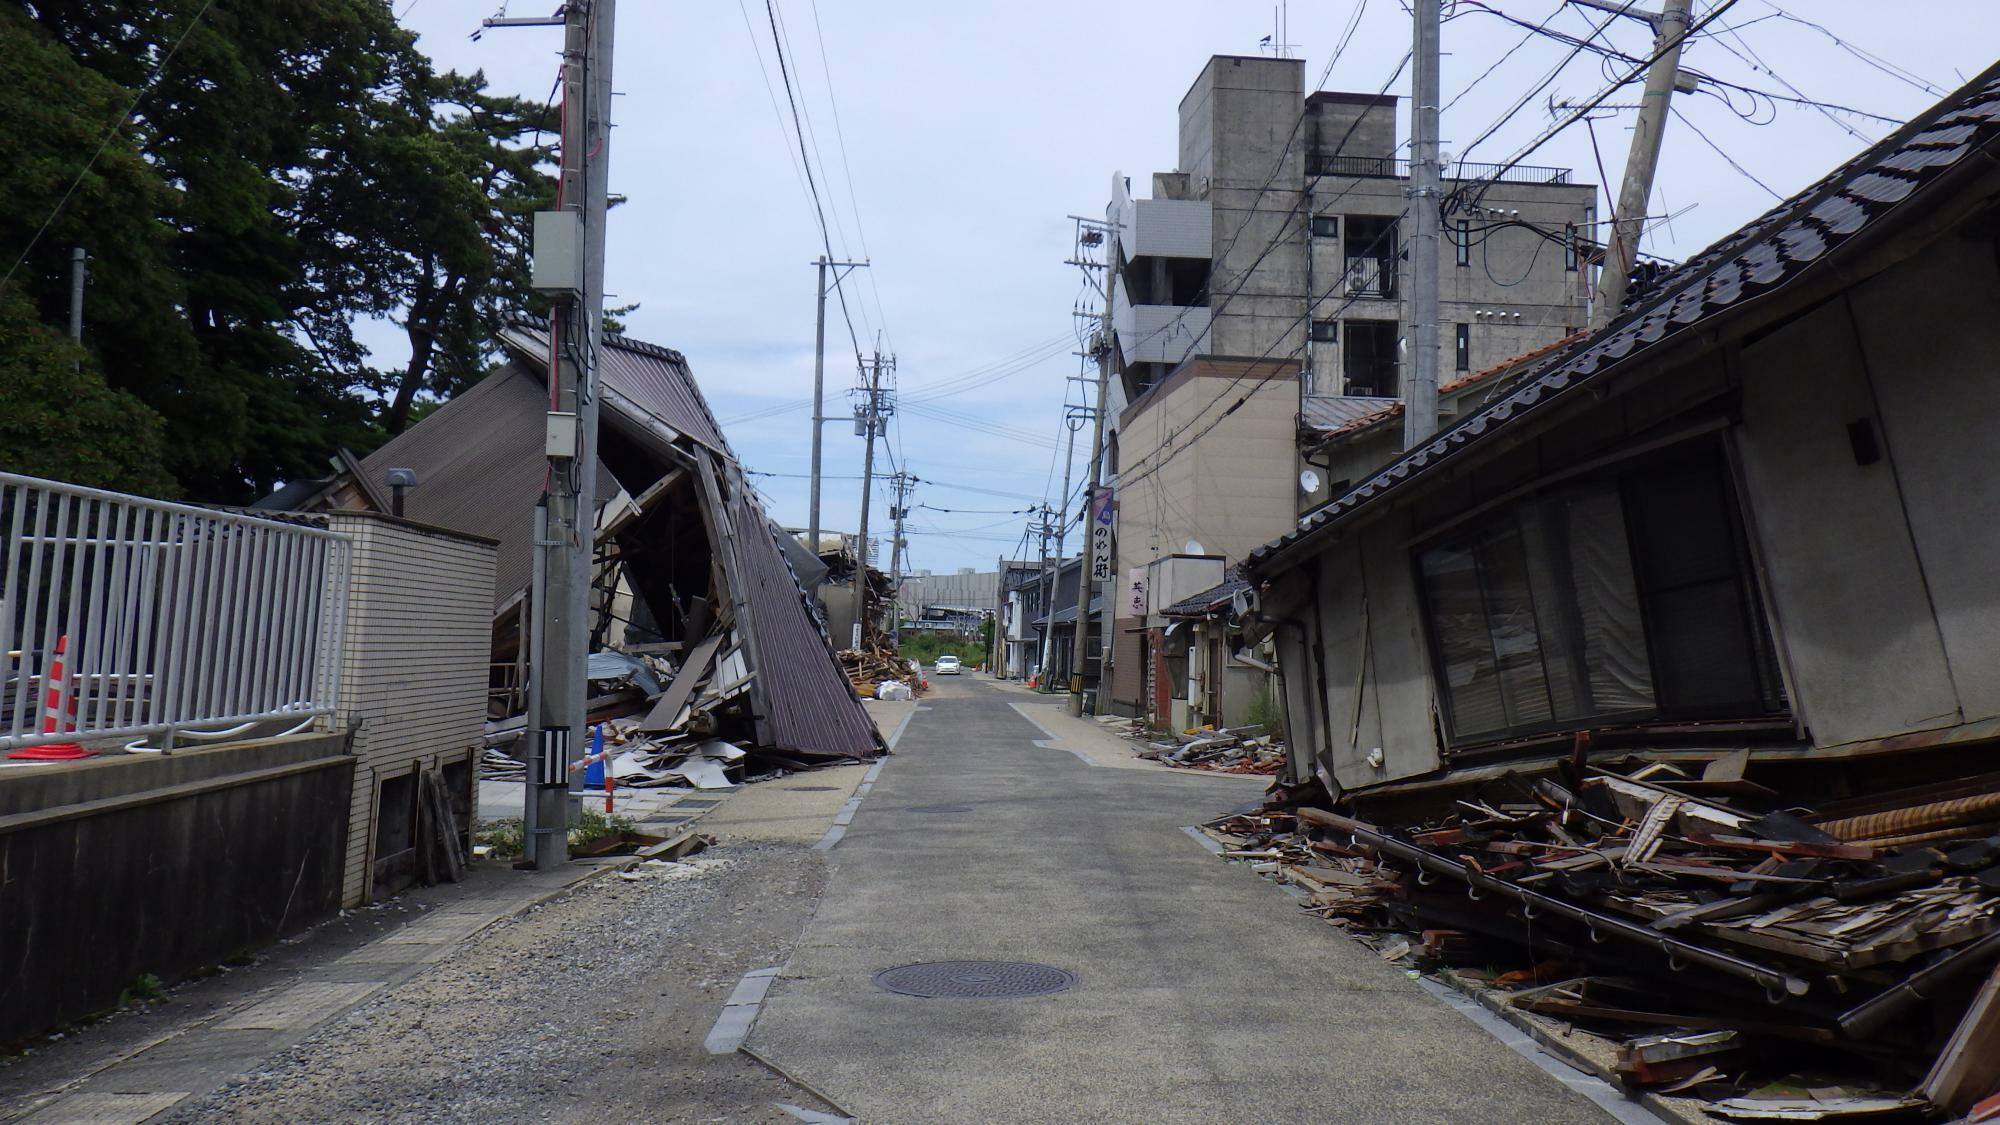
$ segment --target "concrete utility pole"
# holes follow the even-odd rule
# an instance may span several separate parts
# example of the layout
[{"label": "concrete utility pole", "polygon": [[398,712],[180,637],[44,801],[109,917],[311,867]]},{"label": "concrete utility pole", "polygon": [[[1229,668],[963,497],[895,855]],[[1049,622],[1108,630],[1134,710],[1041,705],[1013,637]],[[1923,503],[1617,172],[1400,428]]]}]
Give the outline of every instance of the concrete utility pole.
[{"label": "concrete utility pole", "polygon": [[[1080,571],[1076,602],[1077,624],[1073,639],[1068,709],[1072,716],[1084,715],[1084,688],[1091,601],[1099,582],[1109,578],[1092,572],[1094,528],[1090,525],[1102,484],[1105,419],[1111,361],[1110,301],[1108,293],[1098,335],[1093,346],[1098,366],[1093,433],[1090,449],[1089,486],[1084,501],[1085,524],[1080,549]],[[1109,271],[1107,290],[1116,289],[1116,269]]]},{"label": "concrete utility pole", "polygon": [[996,560],[996,570],[998,577],[992,614],[993,628],[989,646],[990,661],[989,672],[1000,680],[1008,678],[1004,664],[1005,642],[1003,635],[1003,610],[1007,602],[1007,582],[1010,571],[1007,558],[1003,555]]},{"label": "concrete utility pole", "polygon": [[891,570],[892,596],[891,622],[892,630],[900,630],[900,608],[902,573],[901,568],[901,558],[904,541],[904,523],[908,513],[908,498],[916,483],[914,475],[906,471],[899,471],[891,477],[891,486],[896,496],[896,502],[892,507],[891,515],[894,523],[891,557]]},{"label": "concrete utility pole", "polygon": [[814,389],[812,419],[809,518],[809,550],[815,555],[819,554],[823,425],[828,421],[823,412],[825,314],[829,290],[827,276],[829,269],[835,270],[834,285],[838,285],[845,275],[839,271],[865,267],[865,262],[835,262],[822,255],[816,262],[818,274]]},{"label": "concrete utility pole", "polygon": [[[1065,458],[1062,490],[1059,494],[1061,506],[1057,511],[1055,526],[1056,545],[1055,556],[1055,575],[1058,580],[1066,548],[1066,533],[1070,515],[1069,502],[1076,434],[1083,424],[1085,407],[1066,407],[1064,420],[1068,433],[1068,444]],[[1049,628],[1045,631],[1041,664],[1044,669],[1051,667],[1053,652],[1054,620],[1054,599],[1060,595],[1059,581],[1055,581],[1051,589],[1049,613],[1051,620]],[[1084,586],[1083,576],[1079,574],[1079,590]],[[1083,611],[1079,609],[1078,616],[1082,622]]]},{"label": "concrete utility pole", "polygon": [[856,614],[851,647],[859,649],[865,636],[866,608],[868,524],[873,477],[873,452],[876,436],[886,430],[886,421],[889,411],[881,384],[884,370],[894,370],[895,360],[876,351],[869,367],[864,388],[865,402],[857,408],[855,417],[866,437],[863,481],[861,494],[857,543],[857,566],[853,581]]},{"label": "concrete utility pole", "polygon": [[1439,364],[1441,346],[1439,316],[1441,202],[1438,129],[1439,110],[1440,0],[1414,0],[1411,181],[1407,192],[1412,228],[1410,244],[1410,375],[1404,389],[1404,449],[1414,448],[1437,432]]},{"label": "concrete utility pole", "polygon": [[1655,56],[1649,70],[1628,155],[1610,240],[1591,317],[1592,330],[1607,327],[1622,309],[1637,254],[1672,97],[1679,72],[1678,63],[1691,18],[1691,0],[1667,0],[1656,22]]},{"label": "concrete utility pole", "polygon": [[[1077,623],[1073,640],[1068,709],[1072,715],[1083,715],[1084,671],[1087,659],[1090,603],[1101,582],[1108,583],[1109,573],[1097,574],[1091,565],[1095,530],[1088,521],[1097,510],[1103,479],[1107,404],[1112,362],[1113,332],[1111,316],[1119,266],[1119,231],[1115,223],[1071,215],[1076,225],[1074,252],[1065,264],[1075,265],[1103,299],[1089,353],[1077,353],[1094,359],[1097,365],[1094,425],[1089,458],[1089,487],[1084,498],[1085,532],[1080,550],[1083,555],[1076,599]],[[1101,623],[1100,680],[1109,669],[1111,628],[1108,618]],[[1096,277],[1101,270],[1106,278],[1101,284]],[[1102,246],[1103,260],[1099,260],[1097,248]],[[1074,315],[1088,316],[1082,307]],[[1104,612],[1109,613],[1108,598]]]},{"label": "concrete utility pole", "polygon": [[[542,502],[538,588],[533,602],[538,615],[527,727],[531,758],[525,806],[527,861],[544,870],[568,861],[569,769],[584,740],[591,579],[594,557],[598,363],[601,348],[615,0],[568,0],[560,22],[565,29],[559,205],[544,246],[542,216],[537,219],[537,283],[546,267],[559,279],[548,284],[555,297],[551,318],[551,399],[547,427],[548,483]],[[488,20],[488,26],[544,26],[555,20]]]},{"label": "concrete utility pole", "polygon": [[[1049,542],[1053,532],[1053,510],[1045,503],[1032,510],[1040,515],[1040,522],[1030,525],[1030,529],[1038,538],[1038,606],[1041,616],[1051,618],[1056,587],[1052,580],[1050,564]],[[1044,639],[1034,672],[1037,688],[1047,686],[1048,637],[1054,632],[1052,620],[1044,629]]]},{"label": "concrete utility pole", "polygon": [[[71,263],[69,317],[69,335],[73,342],[81,344],[83,328],[83,306],[88,254],[81,246],[72,248]],[[74,366],[80,373],[81,365],[80,354]]]}]

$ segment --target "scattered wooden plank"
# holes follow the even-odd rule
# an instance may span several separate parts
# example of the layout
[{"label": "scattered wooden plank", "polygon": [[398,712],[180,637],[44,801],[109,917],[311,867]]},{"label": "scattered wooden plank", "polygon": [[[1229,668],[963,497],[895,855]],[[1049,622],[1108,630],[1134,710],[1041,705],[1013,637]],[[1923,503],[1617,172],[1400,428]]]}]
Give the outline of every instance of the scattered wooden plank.
[{"label": "scattered wooden plank", "polygon": [[1917,1090],[1935,1104],[1954,1113],[1962,1113],[1987,1096],[2000,1091],[2000,966],[1995,967]]},{"label": "scattered wooden plank", "polygon": [[672,730],[677,725],[681,711],[693,696],[698,686],[707,676],[714,658],[724,639],[723,634],[719,632],[707,637],[697,646],[677,672],[673,680],[654,707],[640,723],[638,729],[645,732]]}]

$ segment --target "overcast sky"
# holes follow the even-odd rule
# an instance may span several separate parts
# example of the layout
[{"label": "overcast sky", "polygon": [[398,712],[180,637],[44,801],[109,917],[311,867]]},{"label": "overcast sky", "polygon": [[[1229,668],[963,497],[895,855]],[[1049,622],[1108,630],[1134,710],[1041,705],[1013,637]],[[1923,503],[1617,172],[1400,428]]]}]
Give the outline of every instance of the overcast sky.
[{"label": "overcast sky", "polygon": [[[1079,401],[1072,313],[1082,282],[1069,257],[1073,214],[1102,214],[1114,171],[1130,174],[1143,194],[1151,172],[1174,166],[1178,102],[1210,54],[1256,54],[1274,19],[1271,4],[1176,0],[975,4],[784,0],[775,5],[836,257],[872,260],[847,288],[857,336],[895,355],[904,408],[890,438],[895,462],[922,478],[908,535],[914,569],[988,568],[1019,545],[1024,508],[1060,491],[1063,400]],[[618,11],[612,190],[631,199],[612,215],[607,286],[616,302],[640,304],[627,319],[632,336],[683,350],[742,460],[781,522],[806,525],[815,259],[821,247],[763,1],[625,2]],[[1953,89],[1994,62],[2000,7],[1987,0],[1783,0],[1789,19],[1767,0],[1737,0],[1719,22],[1737,30],[1696,40],[1682,65],[1743,85],[1903,120]],[[1703,93],[1676,99],[1653,204],[1648,251],[1684,259],[1804,186],[1893,128],[1876,118],[1735,95],[1733,105]],[[1474,161],[1502,162],[1551,124],[1550,99],[1585,100],[1605,87],[1607,62],[1569,47],[1461,2],[1443,29],[1444,152]],[[496,90],[542,99],[550,94],[560,45],[559,29],[500,30],[469,38],[497,0],[395,0],[405,23],[444,67],[485,71]],[[1313,87],[1351,25],[1353,33],[1322,88],[1378,92],[1409,51],[1410,16],[1397,0],[1293,2],[1286,37]],[[1524,162],[1572,167],[1584,183],[1622,174],[1632,112],[1625,109],[1585,125],[1568,128]],[[851,531],[857,519],[862,443],[847,423],[826,426],[824,527]],[[1608,16],[1556,0],[1487,0],[1490,9],[1570,35],[1587,35]],[[828,324],[828,414],[843,413],[856,378],[852,342],[834,304]],[[1638,22],[1616,19],[1597,41],[1643,58],[1651,36]],[[507,15],[546,15],[556,0],[508,0]],[[1469,155],[1463,149],[1527,95],[1527,103]],[[886,492],[877,490],[870,524],[886,520]],[[1407,69],[1388,90],[1408,96]]]}]

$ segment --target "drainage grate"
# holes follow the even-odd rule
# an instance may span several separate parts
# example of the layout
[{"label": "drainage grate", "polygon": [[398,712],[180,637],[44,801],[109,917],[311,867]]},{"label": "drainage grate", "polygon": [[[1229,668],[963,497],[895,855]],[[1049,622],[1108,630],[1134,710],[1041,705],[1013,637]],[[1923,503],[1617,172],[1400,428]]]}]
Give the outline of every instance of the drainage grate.
[{"label": "drainage grate", "polygon": [[1077,985],[1077,977],[1070,972],[1045,964],[990,961],[949,961],[900,966],[879,972],[872,979],[877,986],[896,994],[928,998],[1005,998],[1035,996],[1065,991]]},{"label": "drainage grate", "polygon": [[797,792],[828,792],[837,791],[838,787],[826,786],[794,786],[784,791]]},{"label": "drainage grate", "polygon": [[971,806],[948,804],[931,805],[907,807],[905,811],[922,814],[947,814],[966,813],[972,811]]},{"label": "drainage grate", "polygon": [[717,806],[721,803],[719,799],[697,798],[684,798],[677,801],[673,807],[688,808],[712,808]]}]

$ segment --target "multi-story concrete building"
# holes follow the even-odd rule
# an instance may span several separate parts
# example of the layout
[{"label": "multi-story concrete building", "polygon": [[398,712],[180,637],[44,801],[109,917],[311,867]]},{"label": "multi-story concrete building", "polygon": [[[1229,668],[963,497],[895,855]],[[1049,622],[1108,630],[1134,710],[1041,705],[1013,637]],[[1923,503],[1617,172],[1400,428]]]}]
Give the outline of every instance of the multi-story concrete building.
[{"label": "multi-story concrete building", "polygon": [[[1211,555],[1234,563],[1336,494],[1325,473],[1302,474],[1301,443],[1392,407],[1402,395],[1408,318],[1408,161],[1400,157],[1395,96],[1304,91],[1304,63],[1295,58],[1215,56],[1180,102],[1178,168],[1152,176],[1150,198],[1136,198],[1128,177],[1114,176],[1106,253],[1111,279],[1112,368],[1107,463],[1116,490],[1117,528],[1108,709],[1146,712],[1163,620],[1141,592],[1148,567],[1171,555]],[[1452,200],[1441,256],[1441,381],[1473,373],[1560,339],[1586,323],[1591,286],[1585,244],[1595,218],[1596,189],[1561,169],[1450,164],[1446,169]]]}]

